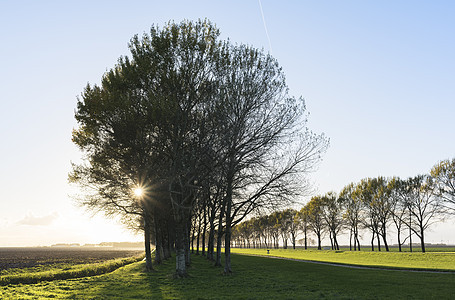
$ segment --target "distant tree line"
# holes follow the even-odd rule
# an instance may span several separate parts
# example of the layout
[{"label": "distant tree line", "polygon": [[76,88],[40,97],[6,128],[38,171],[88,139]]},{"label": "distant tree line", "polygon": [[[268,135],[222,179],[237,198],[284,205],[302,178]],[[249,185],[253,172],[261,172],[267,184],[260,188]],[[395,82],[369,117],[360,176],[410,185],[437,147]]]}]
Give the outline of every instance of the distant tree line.
[{"label": "distant tree line", "polygon": [[324,136],[312,133],[306,126],[307,114],[304,100],[289,96],[283,72],[275,59],[254,48],[219,40],[219,30],[208,21],[185,22],[179,24],[169,23],[162,28],[152,27],[149,34],[133,37],[129,45],[131,56],[121,57],[115,67],[104,74],[100,85],[87,85],[78,101],[75,116],[79,126],[72,133],[73,142],[84,152],[84,161],[74,165],[68,179],[83,188],[78,202],[88,209],[119,217],[126,225],[143,231],[146,256],[146,269],[152,270],[151,242],[156,245],[155,262],[159,263],[175,252],[177,277],[186,276],[190,258],[190,243],[203,244],[201,254],[221,266],[221,245],[225,246],[224,273],[232,273],[230,249],[233,228],[248,216],[260,209],[276,209],[290,204],[308,188],[304,177],[320,160],[328,145],[328,141]]},{"label": "distant tree line", "polygon": [[235,240],[238,246],[245,247],[278,247],[278,241],[281,237],[283,247],[287,248],[288,240],[291,240],[295,249],[295,240],[297,234],[303,233],[305,249],[307,248],[307,238],[309,233],[316,237],[318,249],[321,249],[321,242],[324,235],[329,237],[332,249],[339,249],[338,237],[342,233],[349,233],[349,247],[355,251],[361,249],[359,236],[361,232],[371,234],[371,250],[375,251],[375,243],[380,252],[383,246],[389,252],[388,240],[390,236],[389,230],[393,228],[397,244],[400,252],[405,242],[409,242],[412,252],[412,237],[416,236],[420,243],[422,252],[425,252],[425,236],[428,228],[433,224],[455,214],[455,158],[441,161],[434,165],[429,174],[416,176],[405,179],[394,177],[389,178],[381,177],[364,179],[357,183],[351,183],[344,187],[339,194],[332,192],[322,195],[315,196],[299,211],[290,209],[251,219],[239,224],[234,228]]}]

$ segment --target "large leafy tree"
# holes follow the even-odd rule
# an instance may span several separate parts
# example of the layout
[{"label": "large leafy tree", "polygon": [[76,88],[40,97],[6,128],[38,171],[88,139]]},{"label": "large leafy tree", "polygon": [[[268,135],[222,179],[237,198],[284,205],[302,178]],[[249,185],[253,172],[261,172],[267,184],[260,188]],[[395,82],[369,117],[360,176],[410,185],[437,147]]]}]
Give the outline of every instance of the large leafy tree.
[{"label": "large leafy tree", "polygon": [[[135,84],[128,75],[121,82],[118,80],[119,74],[115,69],[104,75],[101,87],[95,86],[87,86],[78,103],[76,118],[81,127],[73,131],[73,140],[85,153],[87,158],[84,164],[73,166],[73,171],[70,175],[70,181],[81,183],[87,193],[80,203],[92,209],[103,210],[106,214],[137,215],[144,230],[147,262],[147,269],[151,269],[150,242],[150,226],[153,203],[150,196],[150,192],[146,187],[152,186],[155,180],[155,174],[151,174],[154,163],[154,156],[148,155],[154,151],[150,139],[146,139],[153,123],[142,110],[143,99],[133,93],[125,92],[131,89]],[[134,196],[133,189],[144,189],[144,194],[140,193]]]},{"label": "large leafy tree", "polygon": [[[187,225],[194,198],[194,183],[199,179],[201,162],[204,157],[206,143],[199,143],[208,137],[202,125],[207,117],[206,105],[211,99],[210,63],[216,52],[218,31],[208,22],[200,21],[196,23],[186,22],[179,24],[168,23],[162,30],[155,26],[141,38],[135,35],[130,44],[131,57],[121,57],[116,67],[105,74],[100,86],[95,85],[87,87],[78,102],[76,117],[80,127],[73,132],[73,140],[86,154],[86,164],[75,166],[71,178],[78,182],[89,182],[95,191],[81,203],[107,211],[115,211],[139,214],[143,221],[146,239],[150,234],[149,228],[151,218],[161,206],[171,205],[174,221],[176,256],[176,271],[179,276],[185,276],[189,253],[185,252]],[[165,186],[168,192],[164,200],[154,194],[157,186]],[[130,193],[136,187],[145,191],[139,200]],[[151,266],[147,255],[147,266]]]},{"label": "large leafy tree", "polygon": [[[303,100],[288,96],[284,76],[275,59],[254,48],[218,41],[219,31],[208,21],[195,22],[169,23],[162,29],[155,26],[141,38],[136,35],[130,42],[131,57],[121,57],[117,65],[104,75],[101,85],[88,85],[78,102],[76,116],[79,126],[73,133],[73,141],[85,152],[86,162],[75,166],[70,179],[92,189],[81,202],[85,205],[108,213],[137,216],[137,222],[144,228],[147,257],[147,266],[151,268],[149,241],[151,231],[155,233],[157,243],[164,243],[165,239],[175,241],[177,276],[186,276],[186,266],[190,263],[189,238],[194,211],[204,214],[204,221],[210,228],[208,257],[213,256],[215,219],[218,218],[218,258],[221,251],[221,237],[225,235],[225,272],[231,272],[230,255],[231,229],[251,212],[261,207],[276,207],[298,194],[304,174],[313,167],[327,147],[325,136],[312,134],[306,127],[306,114]],[[138,187],[145,193],[134,196],[132,191]],[[172,234],[162,228],[169,227],[172,215]]]}]

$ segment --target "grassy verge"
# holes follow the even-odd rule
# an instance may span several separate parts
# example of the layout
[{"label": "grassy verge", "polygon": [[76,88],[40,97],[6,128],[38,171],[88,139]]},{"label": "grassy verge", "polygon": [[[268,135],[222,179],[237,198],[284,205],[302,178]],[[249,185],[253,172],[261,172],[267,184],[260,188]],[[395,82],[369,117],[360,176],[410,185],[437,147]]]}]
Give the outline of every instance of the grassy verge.
[{"label": "grassy verge", "polygon": [[351,269],[332,266],[233,254],[232,260],[234,274],[228,276],[222,275],[222,268],[215,267],[204,258],[199,256],[193,256],[188,278],[174,280],[175,261],[171,260],[155,268],[157,272],[144,273],[144,262],[133,263],[105,275],[76,279],[42,282],[32,285],[11,285],[0,288],[0,298],[9,299],[26,299],[47,298],[70,299],[452,299],[455,292],[455,274],[417,273]]},{"label": "grassy verge", "polygon": [[42,271],[38,271],[34,270],[30,272],[21,272],[0,276],[0,285],[17,284],[21,283],[24,284],[37,283],[43,281],[61,280],[64,279],[77,278],[98,275],[113,271],[121,267],[143,259],[143,255],[140,256],[110,260],[105,262],[92,264],[87,264],[71,266],[65,265],[68,266],[64,268],[60,265],[56,265],[53,269]]},{"label": "grassy verge", "polygon": [[455,271],[455,252],[430,252],[426,253],[392,252],[350,251],[315,250],[287,249],[270,249],[270,254],[267,254],[267,249],[243,249],[235,248],[231,250],[235,253],[250,255],[260,255],[281,257],[285,258],[327,262],[342,264],[357,265],[381,268],[413,269],[420,270]]}]

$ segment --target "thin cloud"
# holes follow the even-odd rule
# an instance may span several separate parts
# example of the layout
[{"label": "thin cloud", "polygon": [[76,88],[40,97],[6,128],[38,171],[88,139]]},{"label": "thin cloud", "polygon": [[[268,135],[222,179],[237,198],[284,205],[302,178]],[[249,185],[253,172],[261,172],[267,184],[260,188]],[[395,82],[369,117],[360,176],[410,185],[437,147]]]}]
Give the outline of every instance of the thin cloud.
[{"label": "thin cloud", "polygon": [[21,225],[42,226],[50,225],[59,216],[57,212],[53,212],[53,213],[48,215],[42,216],[35,216],[31,213],[29,213],[21,220],[17,222],[17,223]]},{"label": "thin cloud", "polygon": [[261,0],[258,0],[260,8],[260,10],[262,17],[264,27],[265,31],[268,41],[270,49],[270,55],[271,53],[273,56],[273,52],[271,42],[267,28],[265,17],[263,12]]}]

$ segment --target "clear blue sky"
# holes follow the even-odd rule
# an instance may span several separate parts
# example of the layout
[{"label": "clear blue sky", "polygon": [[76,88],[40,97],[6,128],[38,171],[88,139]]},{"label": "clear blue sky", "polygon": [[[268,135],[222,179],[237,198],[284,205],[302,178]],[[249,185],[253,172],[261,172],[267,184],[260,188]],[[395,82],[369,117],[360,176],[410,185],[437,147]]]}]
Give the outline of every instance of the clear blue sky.
[{"label": "clear blue sky", "polygon": [[[343,186],[366,177],[395,175],[405,177],[427,172],[438,160],[455,157],[455,1],[261,1],[270,40],[271,48],[265,30],[258,1],[0,1],[0,159],[0,246],[45,245],[60,242],[89,242],[139,240],[113,221],[99,216],[92,219],[83,209],[76,207],[68,196],[77,192],[66,184],[71,161],[78,161],[81,155],[71,142],[71,130],[75,127],[74,114],[76,99],[87,82],[98,84],[103,73],[114,65],[119,56],[128,54],[127,43],[133,35],[148,31],[152,23],[161,25],[170,20],[208,18],[220,28],[223,37],[238,43],[246,43],[271,52],[278,60],[286,74],[291,94],[305,97],[310,112],[309,127],[316,132],[324,132],[331,140],[331,145],[319,169],[311,178],[321,193],[333,190],[338,192]],[[453,220],[434,228],[427,240],[431,242],[455,242]]]}]

